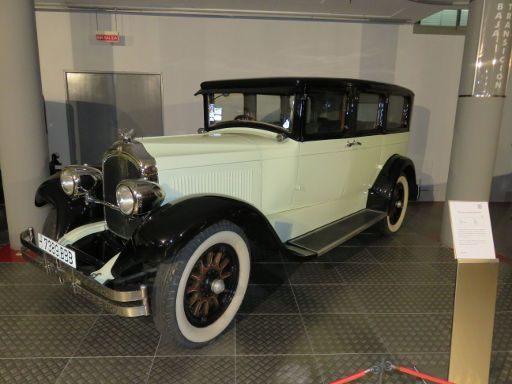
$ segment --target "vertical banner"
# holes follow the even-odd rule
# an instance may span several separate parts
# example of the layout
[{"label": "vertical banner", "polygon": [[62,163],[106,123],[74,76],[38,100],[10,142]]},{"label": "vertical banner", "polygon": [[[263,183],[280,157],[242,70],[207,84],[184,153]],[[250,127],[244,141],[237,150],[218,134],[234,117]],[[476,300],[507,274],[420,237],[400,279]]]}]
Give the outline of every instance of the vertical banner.
[{"label": "vertical banner", "polygon": [[505,94],[510,63],[511,40],[512,5],[512,1],[498,1],[488,0],[484,2],[484,16],[480,33],[476,66],[475,80],[473,86],[473,96],[487,97],[494,96],[504,96]]}]

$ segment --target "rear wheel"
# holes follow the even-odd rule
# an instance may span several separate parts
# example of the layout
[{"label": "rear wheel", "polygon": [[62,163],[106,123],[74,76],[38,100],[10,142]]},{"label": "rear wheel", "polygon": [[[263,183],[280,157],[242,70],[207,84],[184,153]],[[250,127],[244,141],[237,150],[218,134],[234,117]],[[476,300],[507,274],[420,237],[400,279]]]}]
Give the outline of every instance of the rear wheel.
[{"label": "rear wheel", "polygon": [[250,254],[248,242],[242,230],[231,222],[224,221],[213,225],[199,233],[191,240],[172,258],[162,263],[158,270],[154,285],[152,308],[156,326],[163,335],[169,335],[185,346],[195,347],[204,345],[216,338],[227,328],[234,318],[244,298],[249,279],[250,269]]},{"label": "rear wheel", "polygon": [[396,233],[401,227],[405,217],[408,206],[409,194],[409,185],[405,175],[401,174],[397,179],[394,186],[388,208],[387,216],[383,224],[383,229],[385,233]]}]

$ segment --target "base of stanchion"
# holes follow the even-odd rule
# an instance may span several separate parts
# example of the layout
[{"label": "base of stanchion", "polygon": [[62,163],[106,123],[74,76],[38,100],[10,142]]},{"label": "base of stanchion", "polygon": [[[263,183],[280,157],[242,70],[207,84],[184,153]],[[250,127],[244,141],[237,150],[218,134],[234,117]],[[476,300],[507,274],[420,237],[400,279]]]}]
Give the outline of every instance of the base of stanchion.
[{"label": "base of stanchion", "polygon": [[496,301],[499,264],[498,259],[459,259],[457,266],[457,278],[455,295],[449,374],[449,380],[458,383],[475,383],[484,384],[488,383],[490,367]]}]

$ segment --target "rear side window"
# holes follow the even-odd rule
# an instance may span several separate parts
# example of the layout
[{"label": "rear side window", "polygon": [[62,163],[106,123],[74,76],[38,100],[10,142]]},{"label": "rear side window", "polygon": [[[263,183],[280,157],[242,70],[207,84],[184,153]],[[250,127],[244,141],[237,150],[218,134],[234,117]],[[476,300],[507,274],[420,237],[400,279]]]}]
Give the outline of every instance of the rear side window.
[{"label": "rear side window", "polygon": [[347,104],[348,98],[345,93],[338,93],[312,92],[308,94],[306,106],[306,115],[305,134],[312,139],[346,137],[349,135],[349,129],[347,115]]},{"label": "rear side window", "polygon": [[407,119],[408,103],[405,97],[397,95],[390,95],[388,99],[386,130],[392,132],[398,132],[407,130]]},{"label": "rear side window", "polygon": [[366,135],[373,134],[378,134],[380,126],[381,126],[382,96],[378,94],[361,92],[359,95],[358,100],[357,119],[356,128],[358,134]]}]

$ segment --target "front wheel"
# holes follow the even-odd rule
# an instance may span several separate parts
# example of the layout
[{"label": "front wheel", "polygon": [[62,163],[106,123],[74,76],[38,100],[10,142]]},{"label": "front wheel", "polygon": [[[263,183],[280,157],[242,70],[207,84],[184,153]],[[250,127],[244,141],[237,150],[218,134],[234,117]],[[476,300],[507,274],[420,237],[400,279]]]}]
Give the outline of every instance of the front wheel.
[{"label": "front wheel", "polygon": [[233,320],[243,300],[248,284],[250,272],[250,254],[248,242],[242,230],[231,222],[224,221],[213,225],[202,231],[180,249],[174,257],[162,263],[159,268],[155,279],[152,304],[153,316],[158,330],[164,335],[169,335],[184,346],[197,347],[206,344],[222,333]]},{"label": "front wheel", "polygon": [[408,206],[409,196],[409,186],[408,181],[405,175],[401,174],[397,179],[394,186],[388,208],[387,216],[383,224],[384,233],[388,233],[388,234],[397,232],[402,226]]}]

